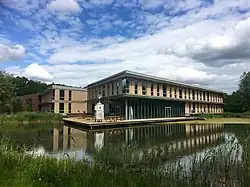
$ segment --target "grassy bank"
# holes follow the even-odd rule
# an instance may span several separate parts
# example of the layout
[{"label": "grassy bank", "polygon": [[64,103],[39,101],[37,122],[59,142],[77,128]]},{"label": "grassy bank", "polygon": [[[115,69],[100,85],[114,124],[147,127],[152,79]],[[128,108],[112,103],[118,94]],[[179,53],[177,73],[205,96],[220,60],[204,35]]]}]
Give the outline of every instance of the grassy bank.
[{"label": "grassy bank", "polygon": [[233,113],[229,112],[225,112],[221,114],[198,114],[193,116],[195,117],[199,117],[207,119],[213,119],[228,118],[249,118],[250,120],[250,112],[240,113]]},{"label": "grassy bank", "polygon": [[12,123],[24,124],[31,123],[55,123],[62,122],[63,115],[51,113],[46,113],[28,112],[19,112],[21,113],[9,114],[10,115],[4,114],[0,115],[0,126],[1,124]]},{"label": "grassy bank", "polygon": [[3,139],[0,145],[0,167],[5,169],[0,169],[0,186],[49,186],[53,187],[60,186],[113,186],[119,186],[123,187],[134,186],[155,186],[159,187],[164,186],[208,186],[209,184],[215,186],[249,186],[250,176],[250,154],[248,145],[249,141],[246,141],[242,147],[245,150],[243,156],[241,156],[242,151],[237,144],[229,144],[222,146],[218,149],[209,151],[202,157],[194,157],[189,160],[189,166],[184,166],[180,160],[173,161],[171,166],[165,164],[171,154],[167,151],[169,147],[159,148],[155,148],[150,152],[147,150],[143,150],[143,156],[139,153],[136,146],[107,147],[95,153],[94,160],[91,164],[86,161],[76,161],[68,159],[59,161],[55,159],[43,157],[32,157],[24,153],[23,149],[15,150]]}]

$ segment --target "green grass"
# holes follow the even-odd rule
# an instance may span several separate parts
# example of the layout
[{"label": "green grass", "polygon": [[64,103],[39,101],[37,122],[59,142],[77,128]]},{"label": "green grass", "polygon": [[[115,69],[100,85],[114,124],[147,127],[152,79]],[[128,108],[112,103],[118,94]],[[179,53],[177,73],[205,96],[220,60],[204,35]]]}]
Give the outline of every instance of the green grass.
[{"label": "green grass", "polygon": [[62,122],[63,115],[52,113],[46,113],[28,112],[19,112],[21,113],[8,114],[10,115],[4,114],[0,115],[0,125],[8,124],[13,123],[25,124],[34,122],[37,123],[41,122],[42,123],[51,123],[56,122],[54,123]]}]

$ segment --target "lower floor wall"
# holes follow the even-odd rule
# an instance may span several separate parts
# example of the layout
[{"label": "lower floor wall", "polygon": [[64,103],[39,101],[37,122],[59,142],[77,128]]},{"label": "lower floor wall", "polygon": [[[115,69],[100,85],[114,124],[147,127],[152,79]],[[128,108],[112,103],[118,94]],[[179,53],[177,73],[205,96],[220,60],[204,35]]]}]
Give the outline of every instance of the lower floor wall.
[{"label": "lower floor wall", "polygon": [[[101,101],[104,105],[104,115],[106,116],[113,115],[117,116],[121,116],[125,119],[138,119],[157,118],[178,117],[189,116],[190,114],[209,113],[223,113],[223,104],[194,103],[196,102],[171,101],[167,100],[157,100],[141,98],[121,98],[119,99],[114,99],[105,101]],[[94,113],[94,109],[96,102],[88,101],[87,108],[87,113]]]},{"label": "lower floor wall", "polygon": [[41,106],[41,112],[47,112],[62,113],[66,114],[73,113],[82,113],[87,112],[87,103],[73,102],[75,103],[64,103],[54,102],[56,103],[51,103],[45,104]]}]

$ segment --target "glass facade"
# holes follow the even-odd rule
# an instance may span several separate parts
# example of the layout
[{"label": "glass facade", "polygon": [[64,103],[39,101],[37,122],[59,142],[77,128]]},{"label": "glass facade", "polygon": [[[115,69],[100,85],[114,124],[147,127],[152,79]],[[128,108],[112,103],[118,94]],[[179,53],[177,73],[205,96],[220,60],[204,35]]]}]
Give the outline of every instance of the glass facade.
[{"label": "glass facade", "polygon": [[[127,108],[127,119],[140,119],[155,118],[176,117],[180,117],[185,116],[185,103],[180,101],[157,100],[141,98],[124,98],[120,99],[116,99],[112,100],[107,103],[103,104],[109,106],[107,110],[106,112],[105,110],[105,115],[109,115],[122,116],[125,120],[126,118],[126,111],[125,111]],[[126,102],[127,99],[127,107],[125,106]]]}]

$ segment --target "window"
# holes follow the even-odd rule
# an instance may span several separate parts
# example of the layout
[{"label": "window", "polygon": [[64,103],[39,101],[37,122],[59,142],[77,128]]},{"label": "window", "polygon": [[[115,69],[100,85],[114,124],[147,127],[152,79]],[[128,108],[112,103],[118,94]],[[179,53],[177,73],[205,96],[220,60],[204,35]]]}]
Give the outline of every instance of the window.
[{"label": "window", "polygon": [[105,85],[103,85],[102,90],[102,96],[105,97]]},{"label": "window", "polygon": [[129,93],[129,82],[128,78],[124,78],[123,80],[122,78],[122,93]]},{"label": "window", "polygon": [[119,92],[120,84],[118,80],[116,83],[116,95],[119,95]]},{"label": "window", "polygon": [[203,101],[205,101],[205,92],[203,92]]},{"label": "window", "polygon": [[163,97],[166,97],[166,85],[163,85]]},{"label": "window", "polygon": [[172,88],[170,86],[170,97],[172,97]]},{"label": "window", "polygon": [[178,89],[174,88],[174,97],[177,98],[177,90]]},{"label": "window", "polygon": [[134,80],[134,94],[138,94],[138,80]]},{"label": "window", "polygon": [[182,98],[182,88],[179,88],[179,98]]},{"label": "window", "polygon": [[71,113],[71,103],[69,103],[68,106],[68,113]]},{"label": "window", "polygon": [[202,100],[202,92],[200,92],[200,100]]},{"label": "window", "polygon": [[155,95],[154,94],[154,90],[153,83],[151,83],[151,96]]},{"label": "window", "polygon": [[51,112],[54,112],[54,105],[56,104],[52,103],[51,106]]},{"label": "window", "polygon": [[69,90],[69,101],[73,100],[72,99],[72,92],[73,91]]},{"label": "window", "polygon": [[195,92],[196,91],[192,90],[192,99],[195,100]]},{"label": "window", "polygon": [[113,96],[114,94],[114,83],[112,83],[111,86],[111,92]]},{"label": "window", "polygon": [[108,95],[107,96],[111,95],[110,94],[110,87],[108,82],[107,87],[107,93]]},{"label": "window", "polygon": [[142,95],[146,95],[147,93],[146,86],[146,82],[144,81],[142,81]]},{"label": "window", "polygon": [[64,90],[60,90],[60,100],[64,100],[64,93],[65,91]]},{"label": "window", "polygon": [[210,100],[210,94],[208,92],[207,98],[209,102]]},{"label": "window", "polygon": [[187,92],[187,89],[185,89],[184,92],[184,99],[187,99],[187,94],[186,96]]},{"label": "window", "polygon": [[159,89],[160,91],[159,87],[159,84],[157,84],[157,96],[160,96]]},{"label": "window", "polygon": [[53,88],[52,93],[52,100],[55,100],[55,90]]},{"label": "window", "polygon": [[59,103],[59,113],[64,113],[64,103]]}]

